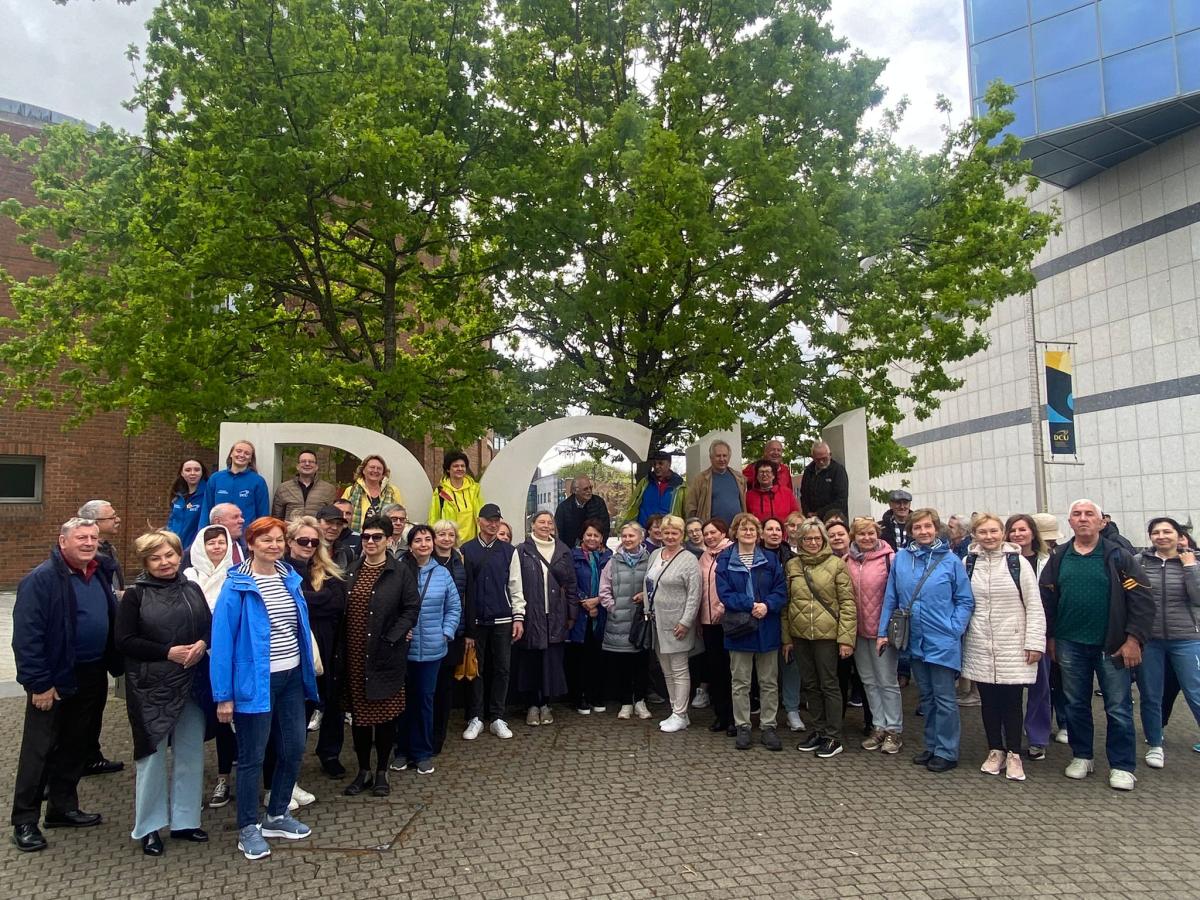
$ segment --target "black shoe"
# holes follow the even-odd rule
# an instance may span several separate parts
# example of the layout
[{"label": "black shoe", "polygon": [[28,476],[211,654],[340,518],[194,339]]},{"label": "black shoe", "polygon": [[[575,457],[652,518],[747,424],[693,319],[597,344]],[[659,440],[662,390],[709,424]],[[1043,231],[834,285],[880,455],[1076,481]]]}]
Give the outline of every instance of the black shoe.
[{"label": "black shoe", "polygon": [[737,733],[737,726],[734,724],[730,724],[726,726],[725,731],[727,737],[736,737]]},{"label": "black shoe", "polygon": [[124,763],[119,761],[110,761],[102,757],[85,766],[82,775],[87,776],[110,774],[122,771],[124,767]]},{"label": "black shoe", "polygon": [[932,756],[926,766],[930,772],[941,773],[957,768],[958,764],[956,760],[950,760],[936,756]]},{"label": "black shoe", "polygon": [[716,719],[709,727],[709,731],[715,733],[726,731],[729,726],[728,723]]},{"label": "black shoe", "polygon": [[143,853],[148,856],[159,856],[163,855],[165,848],[161,839],[157,831],[152,831],[141,839]]},{"label": "black shoe", "polygon": [[1028,758],[1031,760],[1043,760],[1046,756],[1046,751],[1045,747],[1034,745],[1030,745],[1027,752]]},{"label": "black shoe", "polygon": [[737,727],[736,734],[735,748],[739,750],[749,750],[751,745],[751,725],[742,725]]},{"label": "black shoe", "polygon": [[209,841],[209,836],[207,832],[200,828],[192,828],[188,829],[169,830],[171,839],[200,843],[205,843]]},{"label": "black shoe", "polygon": [[912,758],[912,763],[915,765],[927,765],[929,761],[933,758],[932,752],[926,750],[915,754]]},{"label": "black shoe", "polygon": [[372,793],[376,797],[386,797],[390,795],[390,788],[388,772],[384,770],[376,772]]},{"label": "black shoe", "polygon": [[842,753],[844,748],[841,742],[832,738],[827,738],[822,741],[820,748],[816,751],[815,755],[819,758],[827,759]]},{"label": "black shoe", "polygon": [[103,817],[99,814],[92,814],[83,812],[78,809],[64,813],[55,813],[47,812],[44,819],[44,827],[48,828],[65,827],[79,828],[100,825]]},{"label": "black shoe", "polygon": [[322,771],[328,776],[332,778],[340,778],[346,774],[346,769],[337,758],[321,758],[320,763]]},{"label": "black shoe", "polygon": [[797,750],[803,752],[815,752],[823,745],[823,739],[814,732],[800,742],[797,746]]},{"label": "black shoe", "polygon": [[374,782],[371,773],[366,770],[360,770],[355,778],[343,791],[344,796],[357,796],[365,790],[372,787]]},{"label": "black shoe", "polygon": [[36,824],[22,824],[14,827],[12,839],[12,843],[22,852],[33,852],[44,850],[47,846],[47,842]]},{"label": "black shoe", "polygon": [[761,737],[761,741],[765,748],[770,751],[782,751],[782,744],[778,735],[775,727],[768,727],[763,729]]}]

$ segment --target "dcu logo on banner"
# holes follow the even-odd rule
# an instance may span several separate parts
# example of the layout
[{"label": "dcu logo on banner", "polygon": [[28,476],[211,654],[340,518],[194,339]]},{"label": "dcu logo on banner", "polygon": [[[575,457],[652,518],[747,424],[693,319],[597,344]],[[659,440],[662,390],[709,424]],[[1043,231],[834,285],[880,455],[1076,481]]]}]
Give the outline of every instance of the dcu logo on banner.
[{"label": "dcu logo on banner", "polygon": [[1075,455],[1077,451],[1074,416],[1074,401],[1072,381],[1072,364],[1070,351],[1056,351],[1046,350],[1045,355],[1045,365],[1047,405],[1046,409],[1050,438],[1051,455]]}]

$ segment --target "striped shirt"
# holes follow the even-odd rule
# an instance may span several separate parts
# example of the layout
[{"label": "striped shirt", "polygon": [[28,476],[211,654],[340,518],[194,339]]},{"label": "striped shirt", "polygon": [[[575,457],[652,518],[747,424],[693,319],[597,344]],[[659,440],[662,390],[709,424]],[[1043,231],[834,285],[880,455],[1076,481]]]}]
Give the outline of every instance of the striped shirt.
[{"label": "striped shirt", "polygon": [[300,665],[300,654],[298,640],[298,619],[295,600],[287,590],[280,574],[262,575],[254,572],[253,576],[267,608],[270,627],[270,669],[271,673],[290,670]]},{"label": "striped shirt", "polygon": [[739,551],[738,555],[742,562],[748,570],[752,566],[755,555],[753,551],[747,553],[743,553]]}]

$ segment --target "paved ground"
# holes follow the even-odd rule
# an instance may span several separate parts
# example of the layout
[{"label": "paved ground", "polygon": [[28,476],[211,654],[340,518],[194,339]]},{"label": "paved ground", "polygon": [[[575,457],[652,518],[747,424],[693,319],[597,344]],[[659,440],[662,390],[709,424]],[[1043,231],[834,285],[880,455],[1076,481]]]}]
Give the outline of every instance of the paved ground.
[{"label": "paved ground", "polygon": [[[1200,873],[1195,864],[1200,756],[1189,748],[1200,737],[1181,702],[1168,734],[1168,768],[1152,773],[1140,767],[1138,790],[1128,795],[1107,789],[1105,768],[1083,784],[1061,777],[1068,750],[1056,744],[1045,762],[1028,764],[1030,781],[1016,785],[977,772],[983,749],[977,709],[964,710],[964,768],[939,777],[910,765],[908,748],[895,758],[853,750],[826,762],[796,752],[734,751],[728,738],[707,733],[708,711],[696,713],[691,731],[664,736],[648,723],[559,711],[560,724],[535,730],[520,724],[509,743],[486,734],[472,745],[453,737],[431,777],[398,772],[390,799],[348,798],[307,759],[302,783],[320,797],[301,817],[314,828],[310,841],[276,848],[270,859],[248,863],[235,850],[233,805],[204,815],[214,842],[204,846],[170,843],[163,859],[147,859],[128,835],[132,822],[133,772],[84,780],[83,807],[106,815],[104,826],[75,832],[49,831],[50,850],[27,856],[0,845],[0,897],[67,898],[320,897],[324,898],[691,897],[847,897],[932,898],[1050,896],[1200,897]],[[9,797],[20,734],[22,703],[0,699],[0,758],[7,761],[0,794]],[[122,701],[110,701],[102,744],[109,756],[130,761],[131,743]],[[858,716],[852,711],[846,727],[857,732]]]}]

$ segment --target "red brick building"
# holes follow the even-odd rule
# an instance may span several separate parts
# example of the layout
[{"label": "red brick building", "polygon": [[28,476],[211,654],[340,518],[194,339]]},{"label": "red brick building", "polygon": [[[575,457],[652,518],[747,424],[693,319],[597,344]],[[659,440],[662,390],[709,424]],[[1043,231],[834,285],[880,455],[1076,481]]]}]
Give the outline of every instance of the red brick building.
[{"label": "red brick building", "polygon": [[[10,589],[33,567],[46,558],[60,525],[90,498],[110,500],[123,521],[117,549],[123,563],[130,569],[132,541],[146,529],[164,526],[169,512],[169,491],[182,461],[190,457],[199,458],[212,470],[216,451],[187,440],[166,424],[153,425],[135,437],[125,436],[125,417],[118,413],[98,415],[80,427],[66,430],[69,410],[16,410],[5,406],[0,413],[0,589]],[[18,142],[67,117],[50,111],[0,98],[0,131]],[[0,216],[0,265],[17,281],[48,272],[46,264],[34,259],[17,239],[17,229],[11,221]],[[25,203],[34,202],[29,171],[0,156],[0,199],[15,198]],[[405,444],[423,464],[433,483],[440,478],[442,451],[427,440]],[[465,449],[477,474],[494,455],[488,441],[477,441]],[[325,476],[346,484],[358,461],[348,458],[335,464],[329,459]],[[15,315],[6,287],[0,283],[0,318]],[[425,510],[412,510],[413,521],[424,517]]]}]

